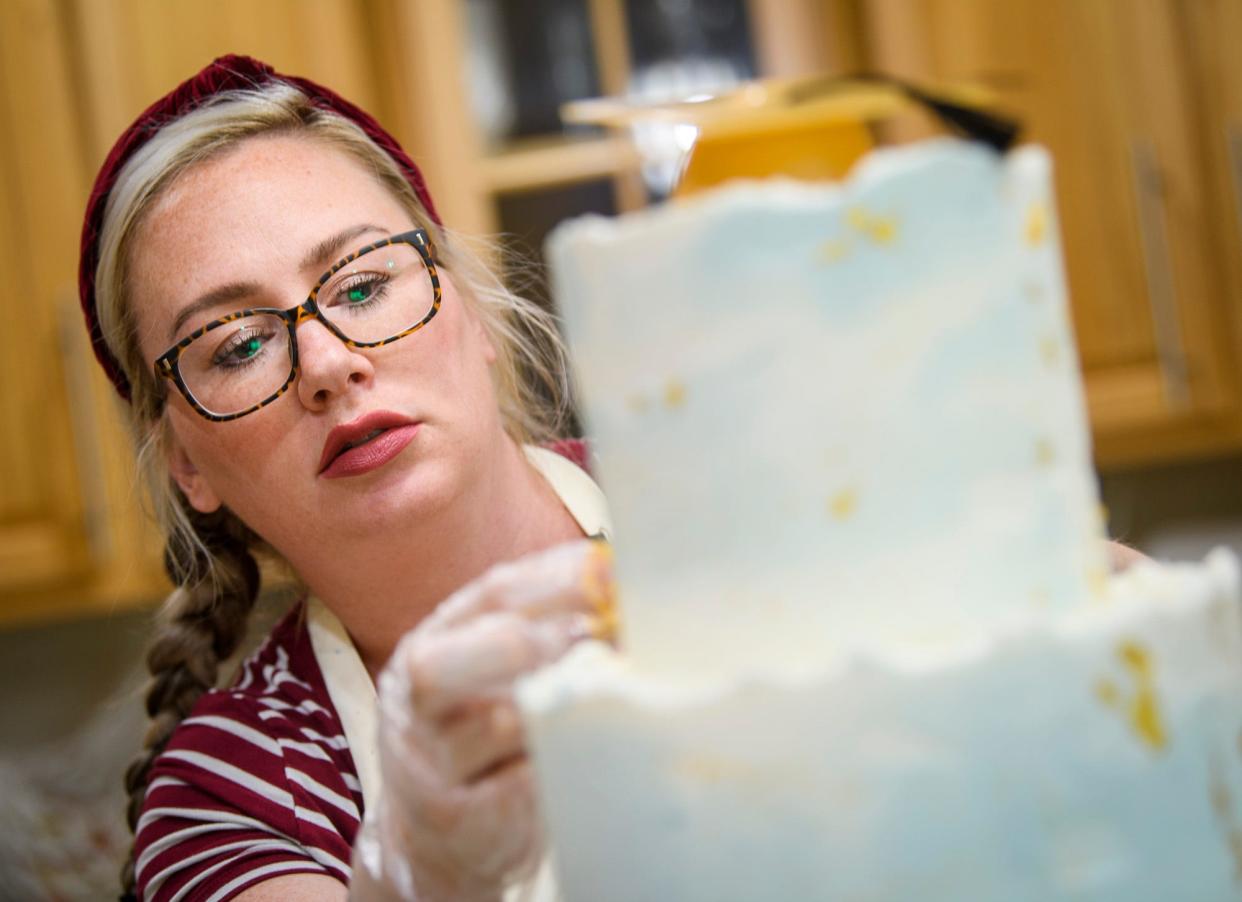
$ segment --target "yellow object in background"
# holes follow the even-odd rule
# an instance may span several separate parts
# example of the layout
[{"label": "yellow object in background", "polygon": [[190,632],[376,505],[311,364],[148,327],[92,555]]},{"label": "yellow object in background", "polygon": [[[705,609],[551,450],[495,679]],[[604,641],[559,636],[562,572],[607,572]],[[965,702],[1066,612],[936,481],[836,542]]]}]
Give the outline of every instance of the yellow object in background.
[{"label": "yellow object in background", "polygon": [[754,81],[720,94],[698,96],[667,103],[652,103],[612,97],[569,103],[561,111],[566,122],[625,127],[638,122],[656,122],[695,127],[697,134],[672,195],[685,196],[733,178],[763,178],[778,175],[812,181],[839,181],[857,160],[877,145],[873,125],[920,103],[933,106],[943,117],[949,107],[953,118],[963,115],[993,123],[986,114],[975,113],[991,99],[979,89],[938,90],[934,97],[914,87],[882,78],[815,77]]},{"label": "yellow object in background", "polygon": [[779,129],[716,135],[708,131],[701,132],[692,150],[674,192],[674,196],[684,196],[736,177],[761,178],[778,175],[804,180],[838,180],[846,174],[855,161],[872,148],[875,142],[868,126],[861,122],[818,122],[812,121]]},{"label": "yellow object in background", "polygon": [[877,144],[871,123],[900,112],[904,102],[893,88],[856,84],[824,94],[816,92],[823,79],[758,82],[701,104],[683,105],[695,114],[690,121],[698,127],[698,134],[673,195],[684,196],[734,178],[762,178],[779,175],[809,181],[834,181],[843,178],[855,162]]}]

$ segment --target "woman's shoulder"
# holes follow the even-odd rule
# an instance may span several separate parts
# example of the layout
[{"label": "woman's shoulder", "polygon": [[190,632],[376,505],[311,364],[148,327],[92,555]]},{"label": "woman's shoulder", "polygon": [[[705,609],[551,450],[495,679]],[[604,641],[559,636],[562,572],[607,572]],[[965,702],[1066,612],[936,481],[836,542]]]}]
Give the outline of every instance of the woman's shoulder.
[{"label": "woman's shoulder", "polygon": [[578,438],[560,438],[545,443],[541,446],[569,460],[588,473],[591,473],[590,458],[590,447],[584,439]]},{"label": "woman's shoulder", "polygon": [[341,723],[314,652],[306,622],[305,602],[298,602],[280,619],[260,644],[241,662],[231,685],[203,693],[182,726],[207,725],[221,726],[221,717],[271,737],[289,737],[317,742],[331,753],[346,749]]},{"label": "woman's shoulder", "polygon": [[297,605],[243,663],[232,685],[203,694],[154,762],[136,837],[140,886],[163,885],[170,891],[205,878],[213,886],[259,874],[256,868],[276,867],[282,872],[327,873],[347,881],[351,847],[362,817],[362,792],[346,739],[314,657],[302,614]]},{"label": "woman's shoulder", "polygon": [[330,799],[350,823],[360,818],[361,787],[341,721],[333,705],[311,645],[301,604],[295,606],[242,664],[232,685],[204,693],[174,731],[167,745],[153,765],[152,775],[171,777],[225,799],[241,791],[245,798],[258,794],[289,812],[304,805],[300,797],[309,788],[310,794]]}]

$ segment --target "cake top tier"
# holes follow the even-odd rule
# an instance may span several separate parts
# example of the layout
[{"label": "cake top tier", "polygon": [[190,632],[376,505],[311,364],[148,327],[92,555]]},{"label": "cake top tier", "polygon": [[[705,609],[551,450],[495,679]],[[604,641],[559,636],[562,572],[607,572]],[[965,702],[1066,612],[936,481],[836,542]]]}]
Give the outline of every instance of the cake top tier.
[{"label": "cake top tier", "polygon": [[912,658],[987,637],[998,627],[1085,602],[1104,575],[1100,520],[1077,362],[1067,315],[1048,155],[1037,147],[1002,155],[964,142],[942,140],[871,154],[843,186],[812,186],[782,181],[744,183],[616,220],[589,218],[563,226],[548,243],[556,296],[565,315],[588,427],[615,522],[626,651],[637,666],[671,673],[710,675],[816,670],[860,643]]}]

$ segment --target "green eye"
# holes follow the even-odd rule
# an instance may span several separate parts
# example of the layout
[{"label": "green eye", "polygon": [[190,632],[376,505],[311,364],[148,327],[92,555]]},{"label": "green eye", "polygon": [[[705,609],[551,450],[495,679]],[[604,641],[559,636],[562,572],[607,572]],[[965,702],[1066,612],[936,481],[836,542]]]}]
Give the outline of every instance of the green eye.
[{"label": "green eye", "polygon": [[371,283],[354,287],[348,290],[348,297],[351,302],[363,302],[369,299],[371,295]]},{"label": "green eye", "polygon": [[241,345],[237,350],[237,356],[241,359],[248,359],[256,355],[260,350],[262,346],[262,341],[256,337]]}]

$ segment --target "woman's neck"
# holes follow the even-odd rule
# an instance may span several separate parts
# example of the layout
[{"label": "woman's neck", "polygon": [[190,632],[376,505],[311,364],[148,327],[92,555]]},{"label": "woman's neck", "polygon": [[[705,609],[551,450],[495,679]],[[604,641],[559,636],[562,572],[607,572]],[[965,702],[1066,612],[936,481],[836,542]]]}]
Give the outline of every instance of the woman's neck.
[{"label": "woman's neck", "polygon": [[404,633],[418,624],[441,601],[494,565],[582,536],[583,532],[551,486],[529,462],[522,448],[506,436],[498,454],[450,507],[400,533],[399,542],[369,543],[362,549],[339,549],[350,562],[350,567],[326,566],[305,576],[313,592],[340,618],[374,680]]}]

